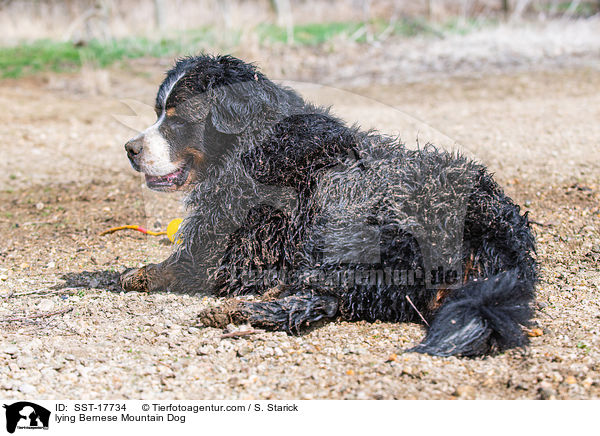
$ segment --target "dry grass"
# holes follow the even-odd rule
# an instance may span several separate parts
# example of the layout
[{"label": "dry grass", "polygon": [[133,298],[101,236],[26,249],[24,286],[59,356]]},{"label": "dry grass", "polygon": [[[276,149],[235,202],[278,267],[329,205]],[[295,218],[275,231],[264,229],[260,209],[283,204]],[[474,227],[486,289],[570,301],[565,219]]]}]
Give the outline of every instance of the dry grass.
[{"label": "dry grass", "polygon": [[[218,27],[225,34],[233,29],[240,30],[266,23],[285,26],[289,18],[294,25],[311,23],[365,21],[381,18],[392,21],[404,18],[421,17],[433,22],[445,22],[452,18],[461,20],[505,18],[499,0],[430,0],[423,2],[400,2],[392,0],[305,0],[292,2],[291,16],[275,9],[274,2],[267,0],[188,0],[162,1],[163,7],[158,19],[154,1],[148,0],[47,0],[43,1],[9,0],[0,3],[0,26],[3,30],[0,36],[0,45],[40,39],[87,41],[94,39],[104,40],[134,36],[155,36],[159,34],[173,35],[174,32],[212,26]],[[532,0],[524,2],[509,2],[512,7],[508,17],[515,19],[526,17],[541,19],[560,16],[589,16],[598,12],[598,3],[590,0],[579,2],[576,8],[571,8],[571,1],[545,0]]]}]

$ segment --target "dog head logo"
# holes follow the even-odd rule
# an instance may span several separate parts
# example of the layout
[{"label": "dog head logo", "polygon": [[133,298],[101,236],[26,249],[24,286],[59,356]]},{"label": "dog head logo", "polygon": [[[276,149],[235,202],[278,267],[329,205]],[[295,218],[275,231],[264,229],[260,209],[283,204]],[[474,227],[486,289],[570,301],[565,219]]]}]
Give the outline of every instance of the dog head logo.
[{"label": "dog head logo", "polygon": [[2,405],[6,410],[6,428],[9,433],[14,433],[17,428],[22,429],[48,429],[50,416],[51,412],[45,408],[30,402],[17,402],[10,405]]}]

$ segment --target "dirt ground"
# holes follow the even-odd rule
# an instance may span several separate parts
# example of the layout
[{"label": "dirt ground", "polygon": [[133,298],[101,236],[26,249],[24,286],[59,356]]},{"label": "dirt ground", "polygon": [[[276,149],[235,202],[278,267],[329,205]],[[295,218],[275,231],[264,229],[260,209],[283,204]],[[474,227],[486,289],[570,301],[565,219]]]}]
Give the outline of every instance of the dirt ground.
[{"label": "dirt ground", "polygon": [[[450,149],[460,149],[488,164],[508,193],[529,212],[537,239],[542,278],[538,288],[535,322],[539,329],[529,348],[478,359],[442,358],[401,352],[421,339],[423,328],[410,324],[333,322],[299,337],[267,332],[238,338],[222,338],[223,331],[197,325],[197,312],[218,302],[215,298],[160,294],[122,293],[114,284],[120,270],[164,259],[171,249],[165,240],[128,231],[100,237],[100,231],[121,224],[143,224],[156,229],[182,213],[171,199],[157,199],[144,188],[142,179],[129,167],[122,146],[135,130],[152,120],[150,106],[165,63],[144,60],[131,67],[69,75],[48,75],[0,82],[0,105],[6,108],[0,128],[0,232],[0,398],[170,399],[425,399],[600,398],[600,72],[592,69],[489,75],[467,78],[436,77],[425,82],[346,89],[294,83],[306,96],[322,104],[334,104],[334,111],[349,121],[401,135],[410,146],[430,140]],[[124,101],[141,116],[127,119],[134,113]]]}]

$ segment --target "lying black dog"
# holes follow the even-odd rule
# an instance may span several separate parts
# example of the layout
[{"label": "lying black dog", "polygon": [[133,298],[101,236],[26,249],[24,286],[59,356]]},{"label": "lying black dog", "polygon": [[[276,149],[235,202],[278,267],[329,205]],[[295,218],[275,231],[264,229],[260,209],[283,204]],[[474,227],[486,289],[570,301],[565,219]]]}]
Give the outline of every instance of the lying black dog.
[{"label": "lying black dog", "polygon": [[186,190],[188,214],[179,233],[182,243],[166,261],[123,273],[120,283],[125,290],[207,293],[226,297],[254,296],[249,298],[231,298],[218,308],[200,314],[204,325],[221,327],[234,322],[293,332],[322,319],[414,321],[428,325],[427,338],[411,351],[442,355],[479,355],[527,343],[522,327],[529,322],[536,278],[533,237],[527,220],[481,165],[456,154],[440,151],[432,146],[410,151],[395,139],[349,127],[322,108],[309,105],[296,92],[273,83],[251,65],[229,56],[203,56],[181,59],[162,82],[156,100],[157,122],[125,145],[132,168],[145,174],[148,187],[163,191]]}]

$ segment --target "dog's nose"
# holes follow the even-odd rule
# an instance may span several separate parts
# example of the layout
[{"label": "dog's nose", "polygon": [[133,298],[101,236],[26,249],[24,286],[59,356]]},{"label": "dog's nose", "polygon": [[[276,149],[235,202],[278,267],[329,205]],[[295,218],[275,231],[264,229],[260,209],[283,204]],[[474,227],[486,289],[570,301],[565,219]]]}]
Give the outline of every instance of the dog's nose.
[{"label": "dog's nose", "polygon": [[143,147],[143,143],[142,138],[135,138],[126,143],[125,146],[126,151],[129,157],[132,158],[136,156],[141,153]]}]

